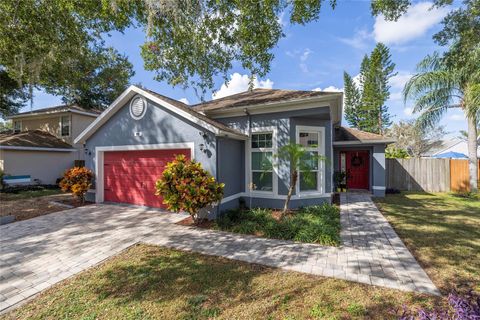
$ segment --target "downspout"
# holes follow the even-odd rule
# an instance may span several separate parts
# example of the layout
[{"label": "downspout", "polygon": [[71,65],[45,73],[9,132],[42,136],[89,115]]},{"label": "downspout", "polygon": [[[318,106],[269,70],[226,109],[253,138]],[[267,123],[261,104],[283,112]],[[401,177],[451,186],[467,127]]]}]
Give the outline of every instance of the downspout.
[{"label": "downspout", "polygon": [[[219,179],[219,169],[220,171],[219,163],[220,163],[219,159],[220,153],[218,152],[219,150],[219,146],[218,148],[219,142],[218,136],[215,136],[215,152],[216,158],[215,156],[216,162],[215,178],[218,183]],[[216,208],[216,218],[218,218],[220,213],[221,200],[220,202]]]},{"label": "downspout", "polygon": [[[246,140],[245,143],[249,143],[249,140],[251,136],[251,115],[246,107],[243,110],[247,117],[248,128],[247,132],[249,139]],[[245,192],[246,194],[248,189],[248,195],[251,202],[251,197],[249,185],[247,183],[245,186]],[[245,168],[247,168],[247,163],[245,163]],[[246,145],[244,149],[245,150],[247,150]],[[247,155],[245,155],[244,158],[245,159]],[[245,176],[244,178],[246,180],[247,180]],[[246,171],[245,169],[244,172]],[[248,174],[250,173],[245,173]]]}]

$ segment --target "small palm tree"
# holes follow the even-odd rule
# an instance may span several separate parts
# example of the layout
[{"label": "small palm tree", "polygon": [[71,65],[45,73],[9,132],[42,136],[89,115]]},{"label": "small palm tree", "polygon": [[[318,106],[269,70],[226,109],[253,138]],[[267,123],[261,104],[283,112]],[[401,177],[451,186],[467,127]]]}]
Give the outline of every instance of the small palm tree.
[{"label": "small palm tree", "polygon": [[318,162],[326,159],[325,157],[308,151],[304,146],[300,144],[290,143],[279,148],[278,154],[274,156],[291,164],[290,165],[290,183],[287,196],[282,213],[282,219],[288,211],[290,201],[297,184],[299,173],[301,170],[304,181],[308,185],[313,185],[315,182],[313,171],[318,166]]},{"label": "small palm tree", "polygon": [[476,125],[480,110],[480,92],[479,88],[480,84],[480,64],[478,64],[478,57],[480,57],[480,47],[476,52],[472,52],[472,59],[473,63],[466,63],[461,66],[458,62],[455,67],[448,63],[446,59],[435,53],[424,58],[417,66],[417,72],[406,84],[404,90],[404,98],[405,102],[409,99],[415,100],[414,113],[420,114],[417,120],[419,125],[424,128],[431,126],[438,122],[447,111],[453,108],[459,108],[464,112],[467,118],[468,126],[468,144],[469,162],[470,184],[472,192],[478,192],[477,179],[478,166],[477,155],[477,130]]}]

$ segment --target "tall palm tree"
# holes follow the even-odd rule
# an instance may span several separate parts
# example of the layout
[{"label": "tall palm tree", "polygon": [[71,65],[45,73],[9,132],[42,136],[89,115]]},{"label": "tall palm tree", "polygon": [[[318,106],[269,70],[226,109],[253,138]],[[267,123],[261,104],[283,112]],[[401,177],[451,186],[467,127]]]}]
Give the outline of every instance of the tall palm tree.
[{"label": "tall palm tree", "polygon": [[437,53],[425,57],[417,66],[417,72],[406,84],[404,90],[404,100],[412,99],[415,103],[413,113],[419,113],[418,124],[424,128],[431,126],[437,122],[452,108],[459,108],[465,113],[467,120],[469,168],[471,192],[478,192],[477,177],[478,168],[477,151],[477,119],[480,115],[480,67],[478,63],[480,55],[480,45],[465,59],[465,63],[457,63],[453,65]]}]

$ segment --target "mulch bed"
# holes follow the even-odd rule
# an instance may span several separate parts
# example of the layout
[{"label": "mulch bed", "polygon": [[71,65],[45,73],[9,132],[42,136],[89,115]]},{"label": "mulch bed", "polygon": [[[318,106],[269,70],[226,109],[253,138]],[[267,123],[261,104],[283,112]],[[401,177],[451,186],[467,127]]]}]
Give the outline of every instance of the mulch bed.
[{"label": "mulch bed", "polygon": [[[194,223],[193,218],[190,216],[176,223],[178,225],[194,227],[197,227],[205,229],[213,229],[214,224],[215,224],[213,220],[207,220],[207,219],[200,221],[196,224]],[[272,217],[278,221],[280,221],[282,212],[282,210],[278,210],[272,209]],[[287,214],[286,216],[292,215],[297,211],[295,210],[290,210]]]},{"label": "mulch bed", "polygon": [[[11,215],[15,217],[15,221],[21,221],[56,212],[67,210],[68,208],[62,204],[69,206],[76,207],[82,206],[80,202],[74,200],[71,194],[59,194],[53,195],[8,201],[2,201],[0,205],[0,216],[7,216]],[[86,202],[83,205],[87,205],[92,203]]]},{"label": "mulch bed", "polygon": [[191,216],[188,217],[176,223],[178,225],[186,226],[190,226],[197,227],[205,229],[212,229],[214,224],[215,223],[211,220],[205,220],[207,219],[200,221],[196,225]]}]

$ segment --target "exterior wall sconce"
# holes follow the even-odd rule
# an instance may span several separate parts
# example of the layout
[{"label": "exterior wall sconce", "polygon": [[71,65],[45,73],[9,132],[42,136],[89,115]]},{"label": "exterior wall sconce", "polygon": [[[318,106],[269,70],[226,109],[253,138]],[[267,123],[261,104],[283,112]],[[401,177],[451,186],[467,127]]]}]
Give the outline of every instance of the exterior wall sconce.
[{"label": "exterior wall sconce", "polygon": [[203,143],[199,145],[200,152],[201,150],[203,152],[205,150],[205,146]]}]

